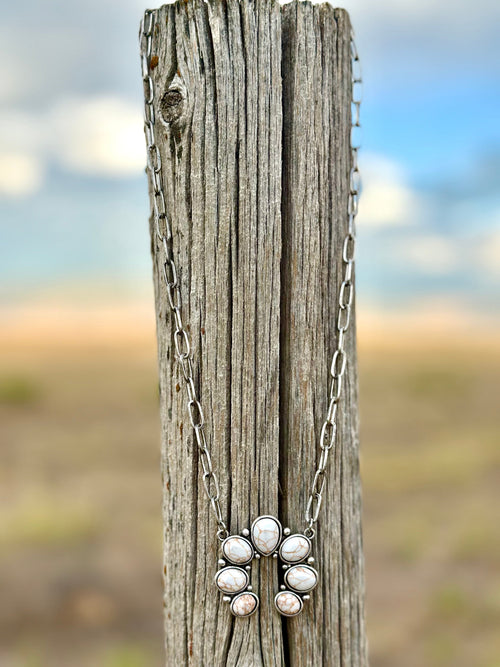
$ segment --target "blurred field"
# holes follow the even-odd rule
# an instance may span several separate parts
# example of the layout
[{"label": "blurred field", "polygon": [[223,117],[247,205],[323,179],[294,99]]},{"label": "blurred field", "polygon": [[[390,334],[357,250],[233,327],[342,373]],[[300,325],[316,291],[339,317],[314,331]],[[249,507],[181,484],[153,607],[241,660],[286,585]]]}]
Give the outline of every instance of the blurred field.
[{"label": "blurred field", "polygon": [[[104,336],[88,333],[82,322],[66,340],[54,340],[49,331],[2,340],[0,392],[1,441],[0,460],[0,663],[1,667],[158,667],[162,664],[159,437],[154,336],[146,325],[144,335],[132,336],[116,347]],[[432,346],[419,344],[417,337],[405,345],[362,339],[360,349],[362,441],[369,641],[372,667],[498,667],[500,663],[500,603],[498,495],[500,461],[498,418],[499,345],[474,342]]]}]

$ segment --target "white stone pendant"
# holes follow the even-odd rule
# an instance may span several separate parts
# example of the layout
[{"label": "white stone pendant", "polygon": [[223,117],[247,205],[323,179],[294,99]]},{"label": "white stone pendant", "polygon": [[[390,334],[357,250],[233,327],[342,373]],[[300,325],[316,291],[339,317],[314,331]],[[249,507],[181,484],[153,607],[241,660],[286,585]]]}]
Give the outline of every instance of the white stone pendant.
[{"label": "white stone pendant", "polygon": [[237,535],[232,535],[225,539],[222,545],[222,550],[225,557],[229,562],[238,565],[246,565],[254,558],[254,550],[250,542],[244,537]]},{"label": "white stone pendant", "polygon": [[294,534],[285,538],[282,543],[278,554],[283,562],[293,564],[299,563],[306,559],[310,555],[311,549],[311,541],[305,536],[301,534]]},{"label": "white stone pendant", "polygon": [[296,593],[289,591],[281,591],[275,597],[275,605],[280,614],[284,616],[291,617],[298,615],[302,611],[303,605],[303,600]]},{"label": "white stone pendant", "polygon": [[229,566],[220,570],[216,573],[215,580],[216,586],[222,593],[229,594],[236,594],[246,589],[249,584],[249,575],[247,571],[241,568]]},{"label": "white stone pendant", "polygon": [[215,584],[223,596],[223,600],[228,603],[231,612],[235,617],[244,618],[250,616],[258,610],[259,598],[252,590],[250,583],[250,561],[271,556],[278,558],[283,562],[284,580],[280,592],[275,595],[274,602],[277,611],[285,617],[292,617],[301,613],[305,601],[309,599],[309,594],[318,584],[318,572],[310,565],[315,561],[310,555],[312,547],[311,541],[307,536],[298,533],[291,535],[289,527],[283,530],[280,521],[271,515],[263,515],[256,518],[249,529],[242,530],[240,535],[230,535],[221,543],[223,558],[218,561],[220,567],[215,576]]},{"label": "white stone pendant", "polygon": [[307,593],[315,588],[318,582],[318,576],[315,569],[307,565],[295,565],[286,570],[284,580],[287,587],[298,593]]},{"label": "white stone pendant", "polygon": [[236,616],[242,618],[250,616],[255,613],[259,605],[259,598],[253,593],[249,592],[245,592],[234,597],[230,605],[231,612]]},{"label": "white stone pendant", "polygon": [[282,531],[280,522],[275,518],[269,515],[265,515],[257,518],[253,523],[251,529],[251,538],[253,545],[258,553],[266,557],[274,554],[277,550],[281,541]]}]

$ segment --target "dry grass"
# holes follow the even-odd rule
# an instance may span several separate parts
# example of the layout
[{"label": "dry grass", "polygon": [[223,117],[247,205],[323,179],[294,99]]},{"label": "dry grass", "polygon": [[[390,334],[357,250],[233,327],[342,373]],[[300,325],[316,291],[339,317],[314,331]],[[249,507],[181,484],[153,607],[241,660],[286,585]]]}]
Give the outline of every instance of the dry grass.
[{"label": "dry grass", "polygon": [[[160,566],[160,497],[155,346],[151,330],[146,327],[144,335],[135,335],[116,349],[98,344],[98,336],[61,345],[46,335],[43,344],[33,345],[18,339],[5,340],[0,377],[0,419],[2,425],[0,539],[0,664],[9,667],[150,667],[162,665]],[[364,522],[368,592],[368,623],[372,667],[493,667],[498,664],[500,612],[499,605],[497,490],[499,482],[498,417],[499,350],[490,343],[487,351],[469,346],[438,350],[412,344],[392,349],[368,342],[361,346],[362,467],[365,510]]]},{"label": "dry grass", "polygon": [[362,463],[365,515],[364,526],[367,564],[368,622],[372,666],[377,667],[465,666],[492,667],[498,664],[500,649],[497,628],[500,622],[498,559],[500,554],[496,492],[500,481],[500,452],[498,448],[498,383],[500,360],[497,348],[489,347],[487,353],[478,348],[472,356],[469,347],[431,350],[416,347],[386,356],[376,349],[363,349],[360,359],[362,434]]}]

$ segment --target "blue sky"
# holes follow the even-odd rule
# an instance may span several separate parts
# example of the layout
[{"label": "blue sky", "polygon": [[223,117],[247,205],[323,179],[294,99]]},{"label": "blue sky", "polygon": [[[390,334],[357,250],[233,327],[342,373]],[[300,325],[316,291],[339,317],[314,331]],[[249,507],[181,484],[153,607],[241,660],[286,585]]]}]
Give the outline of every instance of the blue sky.
[{"label": "blue sky", "polygon": [[[358,286],[361,304],[374,309],[420,308],[424,303],[491,313],[497,304],[500,288],[500,47],[497,32],[500,19],[500,3],[478,0],[473,5],[448,1],[345,0],[356,30],[364,77],[362,170],[364,185],[359,222]],[[150,263],[147,230],[147,209],[137,32],[144,5],[137,0],[88,0],[84,3],[26,0],[21,7],[12,3],[4,9],[0,31],[0,219],[0,297],[4,303],[40,298],[51,293],[71,295],[76,286],[89,299],[98,295],[97,284],[126,297],[150,296]]]}]

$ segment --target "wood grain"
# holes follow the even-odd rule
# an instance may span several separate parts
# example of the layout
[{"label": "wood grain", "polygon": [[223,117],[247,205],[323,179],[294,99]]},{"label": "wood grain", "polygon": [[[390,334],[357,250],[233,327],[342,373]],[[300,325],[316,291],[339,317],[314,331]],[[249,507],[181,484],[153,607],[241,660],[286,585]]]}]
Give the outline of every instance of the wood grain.
[{"label": "wood grain", "polygon": [[[329,366],[335,343],[336,294],[341,268],[340,244],[347,222],[350,104],[349,19],[344,11],[300,1],[284,6],[270,0],[180,0],[157,10],[153,46],[158,63],[153,71],[157,100],[157,140],[161,150],[166,198],[174,235],[174,250],[181,282],[184,320],[190,324],[197,382],[208,423],[207,433],[231,532],[239,532],[261,513],[277,515],[294,530],[303,530],[308,487],[312,481],[319,433],[327,405]],[[367,665],[363,613],[363,567],[361,543],[357,419],[357,396],[354,327],[348,340],[348,376],[340,413],[339,436],[314,549],[321,580],[302,616],[285,622],[274,610],[273,599],[281,581],[276,560],[266,559],[253,565],[252,584],[260,599],[259,612],[248,620],[234,619],[212,583],[219,555],[214,521],[205,498],[186,407],[183,381],[173,357],[173,331],[161,278],[162,252],[151,229],[159,356],[164,532],[164,604],[167,665],[246,666],[293,665]]]}]

